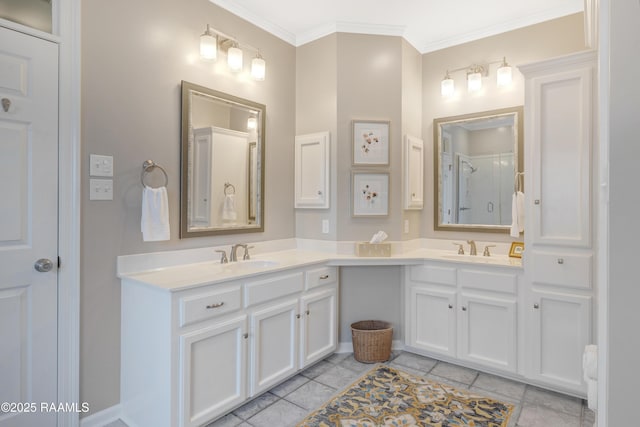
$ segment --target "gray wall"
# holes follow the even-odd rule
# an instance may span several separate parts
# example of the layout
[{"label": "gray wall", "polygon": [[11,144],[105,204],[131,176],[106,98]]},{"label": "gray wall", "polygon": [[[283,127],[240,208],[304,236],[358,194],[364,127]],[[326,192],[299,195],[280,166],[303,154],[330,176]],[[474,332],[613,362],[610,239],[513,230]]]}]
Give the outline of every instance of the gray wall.
[{"label": "gray wall", "polygon": [[640,123],[637,116],[640,109],[640,88],[637,83],[637,77],[640,73],[640,62],[636,53],[640,44],[640,32],[638,25],[640,6],[637,2],[611,0],[603,4],[610,10],[610,45],[605,47],[609,50],[609,64],[610,81],[602,81],[602,86],[609,89],[609,110],[601,112],[609,117],[609,157],[609,226],[608,329],[604,332],[609,340],[608,378],[609,386],[607,425],[611,427],[628,425],[637,411],[637,390],[640,379],[637,354],[640,347],[640,338],[636,329],[640,323],[638,272],[637,266],[638,260],[637,243],[640,239],[640,229],[637,218],[640,201],[635,175],[638,170],[637,161],[640,157],[640,146],[638,142]]},{"label": "gray wall", "polygon": [[[85,0],[82,6],[82,108],[83,174],[82,227],[80,400],[89,402],[93,413],[119,403],[120,349],[120,284],[116,276],[116,257],[122,255],[263,240],[290,238],[295,235],[293,205],[293,143],[295,116],[295,48],[205,0],[111,1]],[[179,240],[180,128],[180,83],[182,79],[267,105],[266,124],[266,180],[265,233]],[[267,77],[263,83],[227,73],[224,58],[215,65],[198,60],[199,38],[207,24],[260,49],[267,62]],[[143,243],[139,225],[141,198],[140,174],[142,162],[150,157],[165,168],[169,177],[168,186],[172,237],[169,242]],[[88,159],[90,153],[114,156],[114,201],[88,201]]]},{"label": "gray wall", "polygon": [[[433,238],[487,240],[487,234],[463,232],[434,231],[433,119],[438,118],[466,114],[521,105],[524,105],[524,80],[516,65],[524,64],[583,50],[585,49],[583,30],[583,14],[579,13],[490,37],[429,53],[423,55],[423,103],[422,112],[423,128],[422,133],[425,144],[425,183],[426,191],[422,222],[421,236]],[[501,60],[505,56],[513,71],[513,82],[510,88],[496,88],[496,70],[499,64],[490,64],[488,77],[483,77],[483,88],[479,94],[468,94],[466,90],[465,71],[452,73],[456,88],[456,96],[451,99],[443,99],[440,92],[440,83],[447,70],[467,67],[475,63],[484,64],[491,61]],[[504,241],[514,240],[506,233],[500,234],[495,233],[490,236],[491,240]]]}]

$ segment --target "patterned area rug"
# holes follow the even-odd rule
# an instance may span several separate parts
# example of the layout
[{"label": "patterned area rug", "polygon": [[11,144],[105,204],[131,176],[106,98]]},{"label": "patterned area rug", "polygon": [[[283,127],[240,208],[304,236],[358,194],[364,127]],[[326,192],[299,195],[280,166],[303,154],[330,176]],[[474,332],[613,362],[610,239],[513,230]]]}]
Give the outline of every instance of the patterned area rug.
[{"label": "patterned area rug", "polygon": [[449,427],[457,426],[480,427],[506,427],[513,411],[513,405],[471,393],[467,390],[459,390],[445,384],[438,383],[383,365],[378,365],[354,383],[345,391],[308,416],[297,427],[397,427],[426,426]]}]

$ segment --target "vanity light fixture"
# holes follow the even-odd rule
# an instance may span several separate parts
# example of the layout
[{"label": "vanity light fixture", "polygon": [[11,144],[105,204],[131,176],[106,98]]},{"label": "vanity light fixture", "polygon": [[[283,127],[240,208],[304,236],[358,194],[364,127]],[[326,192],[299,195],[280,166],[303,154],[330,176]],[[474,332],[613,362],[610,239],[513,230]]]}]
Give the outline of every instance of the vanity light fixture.
[{"label": "vanity light fixture", "polygon": [[494,61],[486,63],[486,65],[473,64],[469,66],[447,70],[444,78],[441,82],[441,96],[445,98],[453,97],[455,85],[451,74],[462,71],[466,71],[467,89],[469,93],[476,93],[482,89],[482,78],[488,76],[490,65],[495,64],[500,64],[496,71],[496,83],[497,87],[504,87],[510,85],[512,81],[512,68],[507,62],[505,57],[500,61]]},{"label": "vanity light fixture", "polygon": [[257,118],[255,117],[249,117],[247,121],[247,129],[249,130],[253,130],[257,129]]},{"label": "vanity light fixture", "polygon": [[445,98],[452,97],[454,94],[454,80],[450,77],[448,69],[447,71],[444,78],[441,83],[441,93],[442,97],[447,97]]},{"label": "vanity light fixture", "polygon": [[218,55],[218,50],[227,53],[227,63],[229,70],[235,73],[241,72],[244,68],[244,64],[243,60],[244,50],[255,51],[257,56],[251,61],[251,76],[256,80],[261,81],[265,80],[266,68],[266,62],[257,49],[247,44],[241,43],[236,39],[212,28],[207,24],[206,30],[200,37],[200,56],[202,60],[215,61]]},{"label": "vanity light fixture", "polygon": [[497,87],[504,87],[510,85],[512,81],[512,68],[506,61],[506,57],[503,57],[503,62],[497,70]]},{"label": "vanity light fixture", "polygon": [[473,65],[467,74],[467,82],[468,92],[472,93],[473,92],[478,92],[482,87],[482,73],[484,70],[483,66]]}]

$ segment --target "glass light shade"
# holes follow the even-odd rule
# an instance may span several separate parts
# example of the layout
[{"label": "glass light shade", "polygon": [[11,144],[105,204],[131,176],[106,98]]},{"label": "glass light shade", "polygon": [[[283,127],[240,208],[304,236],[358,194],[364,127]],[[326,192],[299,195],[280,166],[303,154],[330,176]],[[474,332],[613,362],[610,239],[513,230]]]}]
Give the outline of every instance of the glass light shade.
[{"label": "glass light shade", "polygon": [[468,89],[469,92],[475,92],[479,91],[482,87],[482,76],[480,72],[472,72],[467,75]]},{"label": "glass light shade", "polygon": [[454,80],[447,75],[441,82],[441,93],[442,97],[449,97],[453,96],[454,92]]},{"label": "glass light shade", "polygon": [[260,56],[256,56],[251,63],[251,73],[252,77],[256,80],[261,81],[265,80],[266,68],[266,63],[264,59]]},{"label": "glass light shade", "polygon": [[215,35],[211,33],[208,25],[207,30],[200,37],[200,55],[201,59],[214,61],[217,56],[217,39]]},{"label": "glass light shade", "polygon": [[228,59],[227,57],[229,69],[233,72],[238,72],[242,70],[243,66],[243,53],[241,49],[237,47],[230,47],[228,50]]},{"label": "glass light shade", "polygon": [[249,117],[247,123],[247,128],[248,130],[252,130],[257,129],[257,118],[255,117]]},{"label": "glass light shade", "polygon": [[497,69],[497,86],[502,87],[510,85],[512,81],[512,67],[505,63]]}]

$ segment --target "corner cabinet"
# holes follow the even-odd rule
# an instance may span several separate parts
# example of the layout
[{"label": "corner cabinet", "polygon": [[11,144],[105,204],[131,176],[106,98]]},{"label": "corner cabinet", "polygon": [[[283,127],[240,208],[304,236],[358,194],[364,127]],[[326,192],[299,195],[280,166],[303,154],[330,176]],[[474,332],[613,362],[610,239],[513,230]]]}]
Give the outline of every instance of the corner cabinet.
[{"label": "corner cabinet", "polygon": [[295,194],[295,208],[329,209],[330,165],[330,132],[325,132],[295,136],[295,178],[294,182]]},{"label": "corner cabinet", "polygon": [[525,78],[525,244],[524,263],[527,286],[526,309],[528,329],[533,332],[528,343],[526,363],[527,376],[540,383],[556,389],[582,396],[586,395],[586,386],[582,377],[582,354],[585,346],[592,343],[594,280],[593,270],[595,253],[593,246],[595,205],[593,194],[597,173],[597,160],[594,156],[594,139],[597,134],[596,95],[597,52],[586,51],[519,67]]},{"label": "corner cabinet", "polygon": [[304,269],[297,268],[172,292],[163,288],[123,278],[122,291],[121,393],[122,421],[133,426],[197,427],[207,424],[290,377],[302,369],[334,352],[337,347],[337,314],[338,276],[336,267],[314,266]]}]

